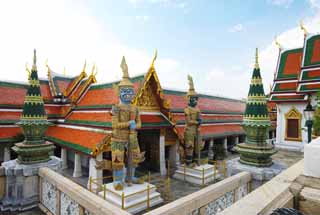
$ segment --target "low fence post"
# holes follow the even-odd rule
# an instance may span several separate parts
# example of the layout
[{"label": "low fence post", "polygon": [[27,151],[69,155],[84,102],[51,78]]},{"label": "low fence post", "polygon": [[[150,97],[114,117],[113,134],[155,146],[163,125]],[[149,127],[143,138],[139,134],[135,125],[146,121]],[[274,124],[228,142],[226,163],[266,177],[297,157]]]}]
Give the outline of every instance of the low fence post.
[{"label": "low fence post", "polygon": [[202,186],[204,186],[205,180],[204,168],[202,168]]},{"label": "low fence post", "polygon": [[186,162],[184,165],[184,183],[186,180]]},{"label": "low fence post", "polygon": [[103,187],[103,195],[105,201],[106,199],[106,184],[104,184]]},{"label": "low fence post", "polygon": [[122,192],[122,197],[121,195],[122,203],[122,209],[124,210],[125,209],[124,204],[124,200],[125,196],[124,198],[124,192]]},{"label": "low fence post", "polygon": [[147,190],[147,209],[149,209],[150,205],[150,186],[148,183]]}]

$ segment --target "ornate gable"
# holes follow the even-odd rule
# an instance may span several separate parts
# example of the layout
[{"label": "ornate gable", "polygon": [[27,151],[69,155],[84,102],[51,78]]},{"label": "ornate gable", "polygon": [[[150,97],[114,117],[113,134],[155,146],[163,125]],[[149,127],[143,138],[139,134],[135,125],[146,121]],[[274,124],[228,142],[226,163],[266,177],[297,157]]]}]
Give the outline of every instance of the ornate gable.
[{"label": "ornate gable", "polygon": [[[142,110],[149,111],[162,111],[169,108],[169,104],[164,98],[163,90],[162,89],[158,78],[154,67],[154,61],[156,60],[157,54],[156,52],[156,54],[149,70],[145,77],[145,79],[142,86],[138,91],[133,101],[133,104],[137,106]],[[166,110],[165,113],[167,112]]]}]

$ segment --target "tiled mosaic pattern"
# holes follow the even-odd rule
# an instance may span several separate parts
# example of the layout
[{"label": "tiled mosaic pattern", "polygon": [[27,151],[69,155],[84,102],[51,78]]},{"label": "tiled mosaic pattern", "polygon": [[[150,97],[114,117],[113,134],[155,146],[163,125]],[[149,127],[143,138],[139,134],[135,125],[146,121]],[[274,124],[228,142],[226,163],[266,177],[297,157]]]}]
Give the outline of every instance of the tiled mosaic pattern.
[{"label": "tiled mosaic pattern", "polygon": [[49,210],[54,214],[56,214],[56,210],[57,202],[56,200],[57,190],[54,186],[44,179],[42,181],[42,204]]},{"label": "tiled mosaic pattern", "polygon": [[63,215],[72,215],[79,214],[79,209],[80,211],[79,204],[77,203],[67,195],[65,193],[61,193],[61,209],[60,214]]},{"label": "tiled mosaic pattern", "polygon": [[[238,193],[238,200],[242,198],[246,195],[248,194],[248,185],[246,184],[242,184],[237,190],[237,192],[235,193],[235,191],[231,191],[226,193],[217,199],[211,202],[207,205],[205,207],[205,214],[208,215],[215,215],[222,211],[226,208],[230,206],[234,203],[235,197],[236,194],[237,193]],[[192,212],[187,215],[200,215],[200,209],[197,209]]]}]

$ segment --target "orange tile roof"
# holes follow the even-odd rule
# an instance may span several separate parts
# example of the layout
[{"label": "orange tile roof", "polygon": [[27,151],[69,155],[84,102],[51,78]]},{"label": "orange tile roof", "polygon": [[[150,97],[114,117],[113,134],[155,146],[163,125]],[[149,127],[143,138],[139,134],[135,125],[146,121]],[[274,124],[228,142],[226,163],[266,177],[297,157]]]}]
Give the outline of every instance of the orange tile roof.
[{"label": "orange tile roof", "polygon": [[80,112],[72,112],[68,118],[66,119],[69,120],[84,120],[89,121],[106,122],[111,122],[111,117],[112,117],[110,112],[84,112],[86,113]]},{"label": "orange tile roof", "polygon": [[24,103],[24,99],[26,94],[27,89],[22,88],[4,87],[0,86],[0,104],[13,105],[21,105]]},{"label": "orange tile roof", "polygon": [[89,154],[93,148],[94,147],[103,140],[106,136],[107,135],[103,133],[99,133],[92,131],[75,129],[71,128],[67,128],[58,126],[53,126],[49,127],[46,133],[46,138],[52,141],[65,146],[73,148],[76,150],[84,152]]},{"label": "orange tile roof", "polygon": [[287,56],[283,73],[283,75],[293,75],[293,74],[298,76],[300,73],[300,69],[302,57],[303,52],[300,52],[296,53],[289,53]]},{"label": "orange tile roof", "polygon": [[22,112],[17,112],[5,111],[1,111],[0,114],[0,121],[3,120],[18,120],[16,121],[20,120],[20,117]]}]

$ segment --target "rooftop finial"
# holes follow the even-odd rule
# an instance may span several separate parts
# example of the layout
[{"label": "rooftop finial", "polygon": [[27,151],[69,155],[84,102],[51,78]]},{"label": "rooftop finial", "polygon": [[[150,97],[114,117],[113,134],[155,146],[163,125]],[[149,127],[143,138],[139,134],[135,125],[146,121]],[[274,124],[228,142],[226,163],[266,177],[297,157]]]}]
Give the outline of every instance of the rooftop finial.
[{"label": "rooftop finial", "polygon": [[154,63],[157,58],[157,48],[155,51],[155,54],[151,64],[152,69],[154,67]]},{"label": "rooftop finial", "polygon": [[308,33],[306,27],[304,25],[302,20],[300,21],[300,25],[301,31],[302,29],[304,33],[304,37],[306,37],[307,33]]},{"label": "rooftop finial", "polygon": [[63,75],[66,76],[66,68],[64,66]]},{"label": "rooftop finial", "polygon": [[28,81],[30,79],[31,73],[28,67],[28,63],[26,63],[25,66],[26,70],[28,74]]},{"label": "rooftop finial", "polygon": [[85,73],[86,69],[86,60],[85,60],[83,68],[82,73]]},{"label": "rooftop finial", "polygon": [[275,36],[275,44],[279,49],[280,51],[282,49],[281,45],[278,40],[278,38],[279,37]]},{"label": "rooftop finial", "polygon": [[94,63],[91,71],[91,75],[93,75],[96,67],[95,63]]},{"label": "rooftop finial", "polygon": [[33,63],[32,70],[37,70],[36,63],[36,49],[34,49]]},{"label": "rooftop finial", "polygon": [[259,69],[258,55],[258,48],[256,48],[255,59],[255,67],[254,65],[255,69]]}]

